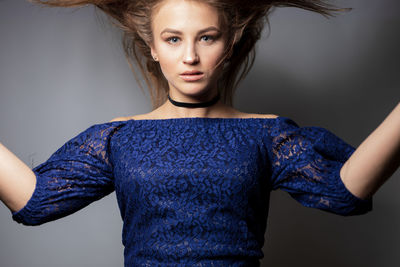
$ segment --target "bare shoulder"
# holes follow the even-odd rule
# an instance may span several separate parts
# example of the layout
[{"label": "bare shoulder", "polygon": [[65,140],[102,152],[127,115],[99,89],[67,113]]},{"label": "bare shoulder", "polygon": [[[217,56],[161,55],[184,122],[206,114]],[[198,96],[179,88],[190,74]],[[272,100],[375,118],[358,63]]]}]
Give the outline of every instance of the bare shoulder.
[{"label": "bare shoulder", "polygon": [[226,117],[241,118],[264,118],[273,119],[279,117],[278,115],[272,114],[268,114],[250,113],[244,112],[239,110],[232,107],[228,107],[230,108],[227,108],[227,114],[231,114],[230,115]]},{"label": "bare shoulder", "polygon": [[123,121],[127,120],[127,117],[117,117],[113,119],[108,122]]},{"label": "bare shoulder", "polygon": [[266,114],[250,113],[242,113],[245,115],[242,117],[247,118],[263,118],[274,119],[280,116],[273,114]]},{"label": "bare shoulder", "polygon": [[132,116],[121,117],[117,117],[111,120],[110,122],[119,121],[125,121],[130,120],[134,119],[132,120],[147,119],[152,118],[151,113],[147,113],[145,114],[140,114]]},{"label": "bare shoulder", "polygon": [[274,119],[280,116],[273,114],[259,114],[255,113],[253,114],[255,118],[263,118]]},{"label": "bare shoulder", "polygon": [[[225,117],[240,118],[263,118],[274,119],[280,116],[273,114],[268,114],[248,113],[243,112],[235,111],[237,112],[233,112],[228,116]],[[151,113],[140,114],[132,116],[122,117],[117,117],[111,120],[110,122],[119,121],[133,120],[152,119],[158,119],[163,117],[154,112],[149,112]]]}]

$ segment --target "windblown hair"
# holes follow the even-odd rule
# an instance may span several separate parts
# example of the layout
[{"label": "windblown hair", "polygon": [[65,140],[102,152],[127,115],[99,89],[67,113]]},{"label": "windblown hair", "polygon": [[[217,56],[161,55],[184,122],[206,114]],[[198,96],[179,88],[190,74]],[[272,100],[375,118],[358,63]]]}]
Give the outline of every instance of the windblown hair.
[{"label": "windblown hair", "polygon": [[[224,63],[221,76],[218,82],[218,87],[223,102],[228,105],[232,105],[234,91],[250,70],[255,60],[255,44],[260,39],[264,25],[268,23],[268,16],[274,7],[296,7],[318,13],[326,17],[331,16],[336,12],[350,10],[346,8],[338,8],[323,0],[205,0],[193,0],[204,2],[214,7],[220,12],[222,27],[226,31],[228,38],[225,54],[217,66]],[[151,55],[150,45],[153,40],[151,25],[152,12],[162,0],[27,0],[34,3],[55,7],[79,7],[91,4],[108,15],[112,23],[123,31],[123,48],[129,65],[142,91],[143,87],[135,67],[138,68],[148,88],[152,103],[153,109],[159,107],[167,98],[169,88],[168,83],[161,70],[159,63],[154,61]]]}]

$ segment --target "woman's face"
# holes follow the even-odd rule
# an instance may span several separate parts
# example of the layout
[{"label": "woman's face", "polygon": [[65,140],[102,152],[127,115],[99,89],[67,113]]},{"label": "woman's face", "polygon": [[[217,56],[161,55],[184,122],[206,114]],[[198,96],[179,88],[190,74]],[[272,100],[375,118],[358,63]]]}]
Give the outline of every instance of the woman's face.
[{"label": "woman's face", "polygon": [[220,75],[222,64],[215,70],[217,64],[224,55],[226,40],[224,32],[220,25],[219,14],[215,8],[199,1],[187,0],[163,0],[156,8],[153,13],[152,25],[153,35],[153,43],[151,47],[152,54],[159,62],[162,71],[169,84],[170,95],[181,101],[192,99],[200,99],[216,92],[216,82]]}]

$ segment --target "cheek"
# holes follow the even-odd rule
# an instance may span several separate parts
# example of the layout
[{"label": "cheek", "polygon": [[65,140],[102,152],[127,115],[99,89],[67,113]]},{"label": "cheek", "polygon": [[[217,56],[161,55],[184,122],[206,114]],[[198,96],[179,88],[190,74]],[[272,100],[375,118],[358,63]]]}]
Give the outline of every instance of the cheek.
[{"label": "cheek", "polygon": [[167,78],[175,71],[178,64],[177,63],[177,57],[175,52],[170,50],[166,50],[161,47],[160,47],[158,55],[159,55],[159,62],[162,71],[164,75]]},{"label": "cheek", "polygon": [[215,49],[205,50],[205,51],[202,58],[204,64],[210,67],[212,67],[216,66],[216,65],[223,56],[224,54],[224,47],[222,46],[218,47],[213,48]]},{"label": "cheek", "polygon": [[164,57],[159,57],[159,61],[160,67],[166,79],[169,80],[177,70],[176,69],[177,64],[176,59],[170,56],[162,56]]}]

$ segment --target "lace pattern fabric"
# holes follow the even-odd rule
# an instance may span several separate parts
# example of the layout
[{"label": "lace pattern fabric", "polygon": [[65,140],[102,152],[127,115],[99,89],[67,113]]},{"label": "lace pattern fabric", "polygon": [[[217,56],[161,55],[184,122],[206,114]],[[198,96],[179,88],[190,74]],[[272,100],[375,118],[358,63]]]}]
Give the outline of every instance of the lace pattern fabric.
[{"label": "lace pattern fabric", "polygon": [[73,213],[114,191],[114,182],[111,163],[109,159],[108,147],[109,143],[109,138],[113,131],[117,129],[119,125],[94,125],[67,142],[61,147],[45,162],[32,169],[37,176],[35,189],[30,199],[23,209],[18,212],[13,212],[13,219],[28,225],[37,225],[57,219]]},{"label": "lace pattern fabric", "polygon": [[271,181],[273,190],[280,188],[287,192],[304,206],[311,207],[342,215],[352,215],[362,213],[367,205],[369,206],[371,200],[363,200],[356,197],[347,190],[340,177],[340,170],[342,166],[351,155],[355,149],[333,134],[325,129],[320,127],[299,127],[295,122],[287,119],[280,132],[276,132],[269,130],[271,153],[272,170]]},{"label": "lace pattern fabric", "polygon": [[279,117],[274,119],[260,118],[183,118],[177,119],[117,121],[93,125],[67,142],[46,161],[33,169],[38,179],[34,193],[24,208],[12,214],[14,221],[29,225],[39,225],[71,214],[115,190],[123,222],[122,237],[124,246],[125,266],[258,266],[259,259],[263,257],[262,247],[264,243],[270,190],[283,189],[303,205],[342,215],[362,214],[372,209],[372,199],[362,200],[351,194],[342,183],[339,173],[341,167],[355,149],[325,129],[317,127],[300,127],[289,118]]}]

